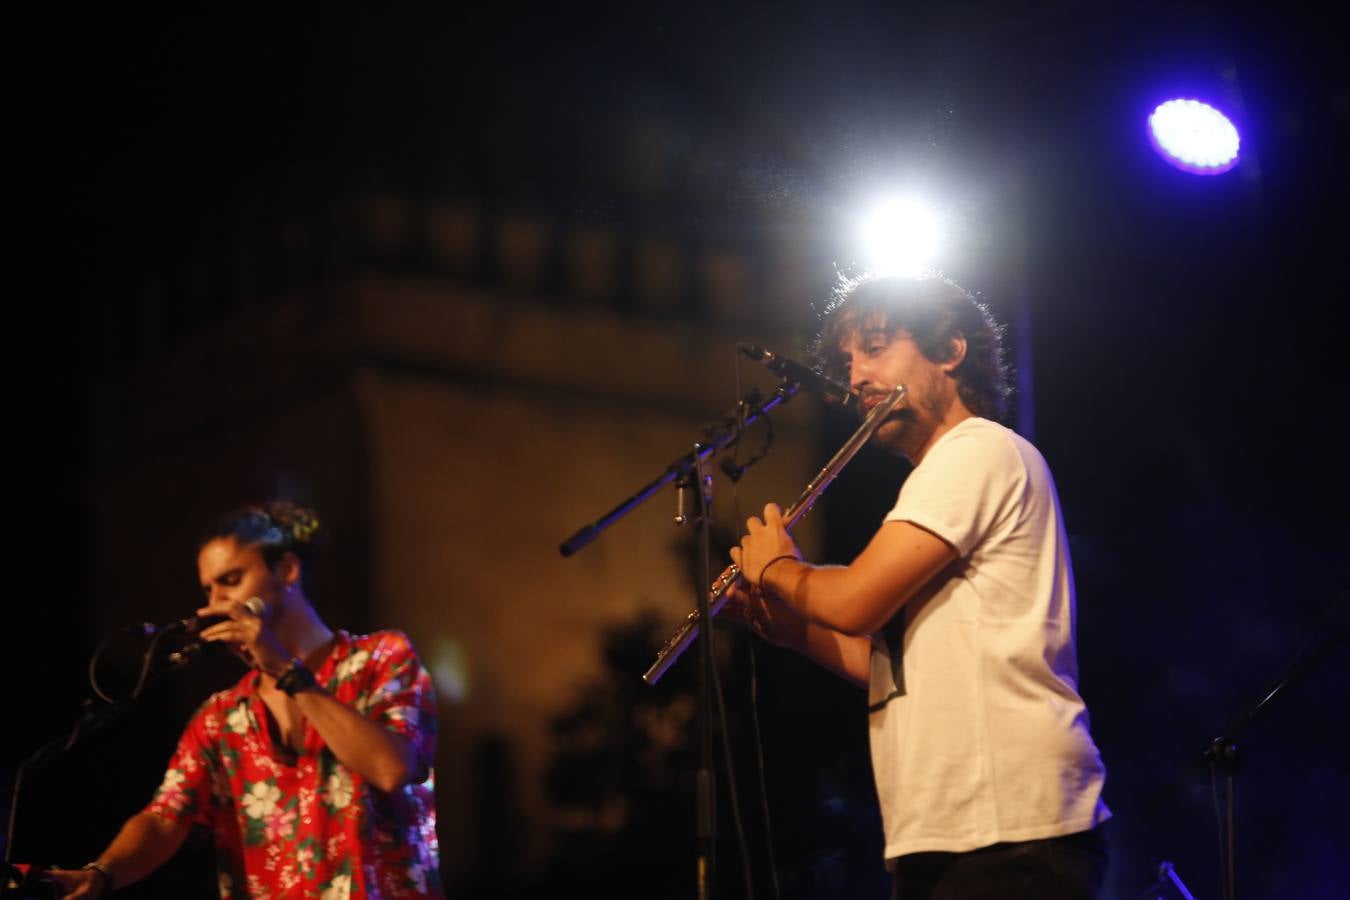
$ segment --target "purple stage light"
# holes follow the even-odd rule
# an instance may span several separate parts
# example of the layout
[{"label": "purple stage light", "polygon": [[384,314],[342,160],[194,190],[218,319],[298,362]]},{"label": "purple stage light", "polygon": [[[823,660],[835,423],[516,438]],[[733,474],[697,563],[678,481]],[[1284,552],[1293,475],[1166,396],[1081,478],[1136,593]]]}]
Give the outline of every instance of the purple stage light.
[{"label": "purple stage light", "polygon": [[1173,99],[1159,105],[1148,118],[1150,142],[1161,156],[1171,164],[1187,172],[1205,175],[1222,174],[1237,164],[1240,140],[1236,128],[1223,113],[1208,104],[1192,99]]}]

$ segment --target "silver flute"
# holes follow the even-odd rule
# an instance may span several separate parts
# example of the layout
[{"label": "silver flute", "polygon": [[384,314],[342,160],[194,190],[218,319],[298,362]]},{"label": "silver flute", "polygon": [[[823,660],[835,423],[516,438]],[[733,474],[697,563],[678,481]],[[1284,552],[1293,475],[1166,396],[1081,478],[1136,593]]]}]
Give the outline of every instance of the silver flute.
[{"label": "silver flute", "polygon": [[[784,526],[789,529],[806,514],[842,469],[871,437],[878,427],[900,404],[908,391],[901,384],[869,411],[858,429],[833,456],[783,515]],[[695,608],[658,652],[656,660],[643,676],[643,681],[653,686],[696,638],[700,625],[700,612]],[[708,602],[709,616],[715,616],[725,604],[727,591],[741,575],[739,565],[732,563],[714,581],[710,589]]]}]

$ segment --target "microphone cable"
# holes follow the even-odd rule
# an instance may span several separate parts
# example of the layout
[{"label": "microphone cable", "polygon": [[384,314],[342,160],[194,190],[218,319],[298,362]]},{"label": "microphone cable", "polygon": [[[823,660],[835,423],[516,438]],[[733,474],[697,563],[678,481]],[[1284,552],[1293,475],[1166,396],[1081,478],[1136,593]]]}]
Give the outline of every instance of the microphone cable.
[{"label": "microphone cable", "polygon": [[[758,665],[754,633],[747,633],[750,703],[749,709],[752,728],[752,740],[761,813],[764,825],[769,872],[775,900],[780,900],[781,896],[765,773],[763,745],[758,704]],[[739,477],[729,477],[731,488],[735,533],[739,534],[743,517],[738,488]],[[734,466],[740,473],[766,455],[773,441],[773,430],[766,413],[765,417],[768,432],[764,446],[744,467]],[[742,353],[738,348],[734,364],[736,395],[742,397],[741,362]],[[743,852],[746,856],[747,897],[753,897],[748,850],[742,835]],[[743,430],[745,409],[743,404],[738,407],[739,425]],[[739,440],[732,449],[731,461],[734,465],[740,446]],[[719,707],[722,703],[720,682],[717,686]],[[735,811],[739,828],[739,808],[734,806]],[[734,779],[728,786],[734,791]]]},{"label": "microphone cable", "polygon": [[129,633],[137,633],[143,637],[155,634],[158,630],[152,623],[143,623],[139,625],[124,626],[106,637],[96,648],[90,658],[87,670],[89,684],[91,689],[98,698],[109,704],[117,702],[114,698],[108,695],[100,686],[97,674],[97,667],[102,656],[115,639]]}]

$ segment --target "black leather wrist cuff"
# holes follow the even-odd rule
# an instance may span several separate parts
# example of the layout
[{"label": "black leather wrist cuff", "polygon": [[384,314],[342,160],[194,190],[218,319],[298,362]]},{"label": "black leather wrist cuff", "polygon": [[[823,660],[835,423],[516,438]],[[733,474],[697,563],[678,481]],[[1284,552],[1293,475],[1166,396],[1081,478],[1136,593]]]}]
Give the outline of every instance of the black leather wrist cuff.
[{"label": "black leather wrist cuff", "polygon": [[277,680],[277,687],[289,696],[294,697],[296,693],[317,686],[317,680],[313,672],[305,666],[300,659],[292,659],[290,666]]}]

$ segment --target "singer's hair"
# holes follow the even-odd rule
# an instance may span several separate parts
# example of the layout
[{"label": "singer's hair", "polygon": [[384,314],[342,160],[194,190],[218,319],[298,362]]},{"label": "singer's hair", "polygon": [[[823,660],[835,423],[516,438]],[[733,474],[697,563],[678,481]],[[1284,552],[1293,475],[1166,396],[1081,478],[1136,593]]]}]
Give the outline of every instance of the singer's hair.
[{"label": "singer's hair", "polygon": [[272,500],[247,505],[232,511],[217,519],[205,532],[198,544],[200,549],[213,540],[233,537],[241,546],[257,545],[267,566],[272,569],[288,551],[301,561],[302,588],[309,594],[315,565],[320,547],[320,520],[315,511],[286,500]]},{"label": "singer's hair", "polygon": [[848,384],[848,361],[842,351],[843,344],[864,328],[881,327],[889,336],[902,329],[910,334],[924,356],[934,362],[943,362],[951,356],[951,341],[960,335],[967,342],[965,359],[952,371],[962,401],[974,414],[999,421],[1004,417],[1011,392],[1010,377],[1003,344],[1004,327],[996,322],[986,305],[953,281],[937,275],[906,276],[865,276],[841,279],[823,312],[824,322],[816,343],[816,354],[826,374]]}]

